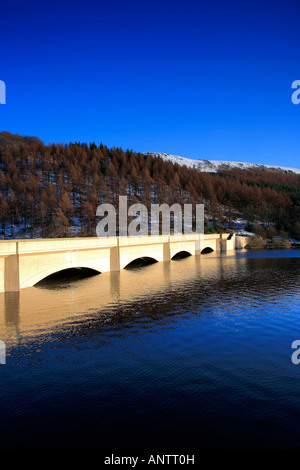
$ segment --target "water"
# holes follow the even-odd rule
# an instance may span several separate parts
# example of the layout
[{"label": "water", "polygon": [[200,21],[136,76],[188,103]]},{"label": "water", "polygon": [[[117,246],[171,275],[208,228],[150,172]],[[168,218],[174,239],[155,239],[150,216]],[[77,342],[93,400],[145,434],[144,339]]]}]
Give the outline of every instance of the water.
[{"label": "water", "polygon": [[0,449],[97,449],[100,454],[137,455],[141,452],[196,453],[204,449],[284,449],[300,447],[300,367],[291,363],[291,343],[300,337],[300,250],[249,253],[241,252],[234,255],[191,257],[169,263],[159,263],[118,273],[107,273],[81,280],[50,281],[40,286],[22,290],[19,294],[0,294],[0,338],[7,344],[7,365],[0,365]]}]

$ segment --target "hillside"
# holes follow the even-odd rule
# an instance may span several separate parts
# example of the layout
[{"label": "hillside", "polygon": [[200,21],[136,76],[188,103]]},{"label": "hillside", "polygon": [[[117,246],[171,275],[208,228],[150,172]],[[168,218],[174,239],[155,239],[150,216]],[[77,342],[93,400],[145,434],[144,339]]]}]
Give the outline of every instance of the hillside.
[{"label": "hillside", "polygon": [[2,131],[4,132],[0,132],[0,149],[10,148],[10,147],[14,145],[17,146],[22,143],[27,144],[25,143],[32,142],[42,142],[39,138],[35,137],[25,136],[21,136],[17,134],[13,134],[8,132]]},{"label": "hillside", "polygon": [[300,238],[300,177],[297,173],[252,167],[247,169],[219,167],[214,171],[206,172],[170,161],[157,155],[143,154],[119,148],[109,148],[104,145],[78,143],[45,145],[38,138],[20,137],[1,133],[0,138],[0,157],[0,238],[94,236],[97,222],[96,211],[98,205],[104,202],[112,203],[118,211],[118,195],[128,195],[128,204],[141,202],[149,208],[151,203],[168,204],[205,203],[206,231],[221,231],[236,227],[238,220],[243,219],[247,222],[247,229],[270,238],[277,236]]}]

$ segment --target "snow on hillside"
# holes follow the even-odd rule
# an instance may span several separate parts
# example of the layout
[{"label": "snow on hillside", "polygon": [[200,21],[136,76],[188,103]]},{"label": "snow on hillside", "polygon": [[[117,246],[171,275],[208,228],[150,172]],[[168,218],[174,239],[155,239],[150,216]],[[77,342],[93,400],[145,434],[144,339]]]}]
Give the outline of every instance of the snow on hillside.
[{"label": "snow on hillside", "polygon": [[220,161],[217,160],[191,159],[179,156],[162,153],[150,153],[152,156],[159,157],[166,161],[170,161],[178,164],[182,166],[184,165],[190,168],[194,168],[200,171],[205,172],[216,172],[222,169],[260,169],[265,168],[278,170],[285,171],[290,171],[300,175],[300,169],[286,167],[267,165],[262,165],[244,162],[240,162]]}]

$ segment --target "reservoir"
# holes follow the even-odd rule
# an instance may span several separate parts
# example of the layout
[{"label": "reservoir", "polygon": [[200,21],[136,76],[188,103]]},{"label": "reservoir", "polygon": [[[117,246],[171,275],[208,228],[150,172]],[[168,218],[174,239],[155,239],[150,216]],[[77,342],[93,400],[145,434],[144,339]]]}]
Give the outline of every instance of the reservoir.
[{"label": "reservoir", "polygon": [[0,340],[6,343],[6,364],[0,365],[0,449],[96,449],[104,455],[114,452],[125,455],[134,455],[141,452],[192,453],[207,449],[300,449],[300,366],[292,363],[292,342],[300,339],[300,249],[276,251],[213,253],[143,266],[137,265],[129,269],[79,279],[66,273],[15,293],[0,294]]}]

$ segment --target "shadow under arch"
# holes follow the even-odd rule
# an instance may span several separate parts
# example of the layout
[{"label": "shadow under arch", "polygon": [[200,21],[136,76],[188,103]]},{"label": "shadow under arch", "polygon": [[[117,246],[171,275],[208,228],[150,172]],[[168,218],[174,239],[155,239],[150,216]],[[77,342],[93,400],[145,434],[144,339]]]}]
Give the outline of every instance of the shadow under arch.
[{"label": "shadow under arch", "polygon": [[190,256],[192,256],[192,254],[190,252],[183,250],[178,252],[174,255],[173,255],[171,259],[174,260],[180,260],[186,258]]},{"label": "shadow under arch", "polygon": [[157,260],[151,257],[141,257],[137,258],[128,263],[124,268],[125,269],[135,269],[143,267],[149,265],[154,264],[158,262]]},{"label": "shadow under arch", "polygon": [[214,252],[213,248],[209,247],[204,248],[201,252],[201,254],[208,254]]},{"label": "shadow under arch", "polygon": [[58,287],[62,288],[66,287],[69,283],[74,282],[94,276],[101,274],[100,272],[94,269],[85,267],[72,267],[70,268],[62,269],[48,275],[43,278],[33,285],[36,287],[43,288],[53,288],[57,289]]}]

